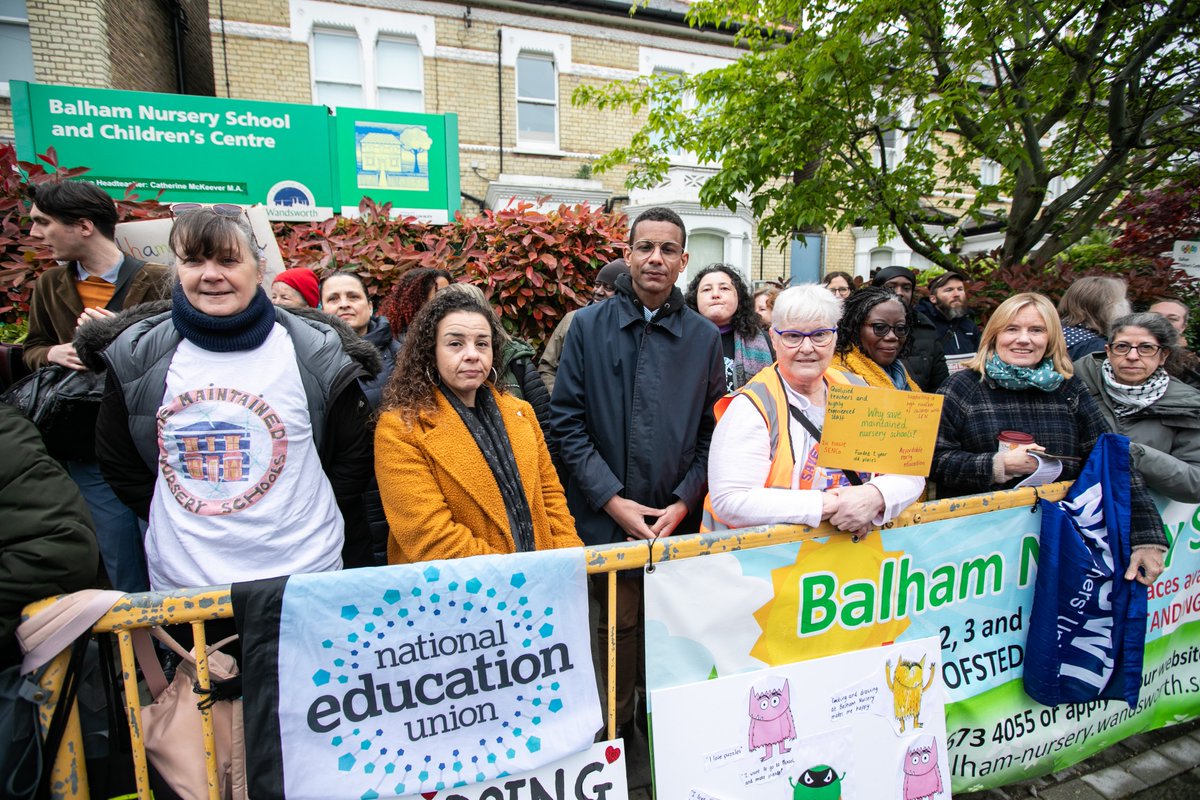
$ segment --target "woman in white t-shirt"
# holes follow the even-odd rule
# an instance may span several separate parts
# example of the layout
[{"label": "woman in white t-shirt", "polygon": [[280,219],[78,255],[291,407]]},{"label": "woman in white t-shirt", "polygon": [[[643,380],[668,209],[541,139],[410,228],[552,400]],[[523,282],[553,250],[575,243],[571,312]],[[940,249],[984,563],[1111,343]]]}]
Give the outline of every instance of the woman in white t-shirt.
[{"label": "woman in white t-shirt", "polygon": [[177,278],[171,302],[88,323],[80,332],[80,349],[110,375],[97,426],[97,453],[102,472],[120,499],[149,521],[145,547],[152,589],[158,590],[211,585],[370,564],[361,499],[370,474],[372,458],[368,407],[358,380],[378,370],[378,355],[342,323],[318,313],[273,307],[261,287],[264,265],[247,218],[236,205],[179,209],[169,242],[177,260]]}]

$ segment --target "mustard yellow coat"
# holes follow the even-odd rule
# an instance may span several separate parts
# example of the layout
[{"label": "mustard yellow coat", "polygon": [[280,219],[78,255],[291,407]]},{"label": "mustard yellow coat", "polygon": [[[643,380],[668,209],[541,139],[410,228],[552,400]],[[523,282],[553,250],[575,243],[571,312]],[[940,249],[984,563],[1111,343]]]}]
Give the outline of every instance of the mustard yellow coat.
[{"label": "mustard yellow coat", "polygon": [[[381,414],[375,433],[375,465],[380,494],[389,526],[388,561],[391,565],[516,551],[501,493],[488,464],[467,427],[442,394],[436,392],[437,410],[421,413],[411,427],[396,410]],[[582,546],[533,409],[527,402],[493,392],[506,428],[529,505],[537,550]]]}]

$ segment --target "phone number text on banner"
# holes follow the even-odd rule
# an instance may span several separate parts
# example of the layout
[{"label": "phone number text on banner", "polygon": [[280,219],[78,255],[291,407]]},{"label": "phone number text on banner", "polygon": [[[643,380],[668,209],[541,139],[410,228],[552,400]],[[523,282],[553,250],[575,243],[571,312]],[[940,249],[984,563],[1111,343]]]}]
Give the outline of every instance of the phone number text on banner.
[{"label": "phone number text on banner", "polygon": [[942,651],[941,680],[947,696],[947,733],[954,791],[995,787],[1067,767],[1131,735],[1200,716],[1200,506],[1166,502],[1161,509],[1170,547],[1164,573],[1151,589],[1142,688],[1136,709],[1116,700],[1046,707],[1033,701],[1024,693],[1025,643],[1036,580],[1040,513],[1012,509],[879,532],[856,544],[841,536],[661,564],[647,580],[646,643],[648,688],[665,688],[863,648],[938,636]]}]

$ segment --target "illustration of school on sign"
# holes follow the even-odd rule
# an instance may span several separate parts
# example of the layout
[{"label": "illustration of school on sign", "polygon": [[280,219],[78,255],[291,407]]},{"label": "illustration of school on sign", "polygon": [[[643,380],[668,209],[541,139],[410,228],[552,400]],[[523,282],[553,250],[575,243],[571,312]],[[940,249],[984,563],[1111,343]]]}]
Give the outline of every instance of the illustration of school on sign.
[{"label": "illustration of school on sign", "polygon": [[172,436],[181,456],[184,473],[189,479],[214,483],[237,482],[247,480],[247,472],[250,461],[250,436],[248,430],[232,423],[203,421],[184,426]]},{"label": "illustration of school on sign", "polygon": [[357,122],[355,126],[356,154],[358,187],[363,189],[380,188],[416,191],[429,191],[428,153],[434,143],[425,126],[371,122]]}]

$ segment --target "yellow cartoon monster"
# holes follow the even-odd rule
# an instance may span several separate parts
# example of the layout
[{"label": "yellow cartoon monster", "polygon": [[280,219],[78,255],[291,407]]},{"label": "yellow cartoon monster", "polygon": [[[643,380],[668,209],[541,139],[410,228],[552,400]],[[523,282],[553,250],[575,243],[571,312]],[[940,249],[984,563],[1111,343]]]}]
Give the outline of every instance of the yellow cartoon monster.
[{"label": "yellow cartoon monster", "polygon": [[887,661],[885,667],[885,677],[887,685],[893,696],[894,715],[900,724],[900,731],[904,732],[906,718],[912,717],[912,729],[923,727],[919,719],[923,692],[927,691],[932,684],[935,675],[932,671],[927,682],[922,686],[925,659],[923,655],[919,662],[907,661],[901,656],[893,674],[891,660]]}]

